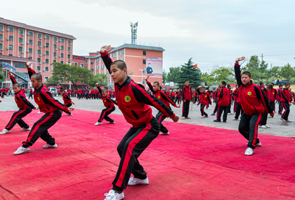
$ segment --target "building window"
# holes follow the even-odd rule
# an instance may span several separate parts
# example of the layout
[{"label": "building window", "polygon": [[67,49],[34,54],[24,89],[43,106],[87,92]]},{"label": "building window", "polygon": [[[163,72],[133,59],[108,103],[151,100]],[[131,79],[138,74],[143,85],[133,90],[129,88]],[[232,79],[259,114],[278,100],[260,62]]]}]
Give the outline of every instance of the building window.
[{"label": "building window", "polygon": [[29,53],[32,53],[33,52],[32,48],[29,48]]},{"label": "building window", "polygon": [[40,33],[38,33],[38,38],[41,39],[42,38],[42,34]]},{"label": "building window", "polygon": [[78,63],[74,63],[75,66],[78,66]]},{"label": "building window", "polygon": [[56,63],[56,60],[53,60],[53,63]]},{"label": "building window", "polygon": [[38,46],[41,46],[41,41],[38,41]]},{"label": "building window", "polygon": [[39,66],[37,66],[37,71],[41,71],[41,67]]},{"label": "building window", "polygon": [[84,66],[84,64],[82,62],[81,65],[82,69]]},{"label": "building window", "polygon": [[68,59],[72,58],[71,57],[70,53],[69,55],[68,53]]},{"label": "building window", "polygon": [[19,42],[22,43],[23,43],[23,38],[19,38]]},{"label": "building window", "polygon": [[13,41],[13,36],[9,36],[9,41]]},{"label": "building window", "polygon": [[10,56],[14,56],[11,54],[7,55]]},{"label": "building window", "polygon": [[39,53],[37,54],[41,54],[41,50],[36,51]]},{"label": "building window", "polygon": [[49,48],[49,43],[46,43],[46,48]]},{"label": "building window", "polygon": [[61,37],[60,42],[64,43],[64,39],[62,38]]},{"label": "building window", "polygon": [[57,37],[54,37],[54,41],[57,42],[58,41]]},{"label": "building window", "polygon": [[45,35],[45,39],[48,40],[50,39],[50,36],[49,35]]},{"label": "building window", "polygon": [[146,51],[143,51],[143,55],[146,55]]},{"label": "building window", "polygon": [[0,50],[3,50],[3,46],[1,42],[0,45]]},{"label": "building window", "polygon": [[2,30],[3,32],[4,26],[2,25],[0,25],[0,30]]},{"label": "building window", "polygon": [[[45,59],[45,63],[49,64],[47,63],[49,63],[49,59]],[[47,71],[48,71],[48,70],[47,69]]]},{"label": "building window", "polygon": [[62,61],[59,63],[64,64],[64,62]]},{"label": "building window", "polygon": [[8,49],[9,47],[9,50],[13,50],[13,45],[9,45]]},{"label": "building window", "polygon": [[28,34],[29,36],[33,36],[33,32],[31,31],[29,31]]},{"label": "building window", "polygon": [[57,53],[55,52],[53,52],[53,56],[56,57],[57,55]]},{"label": "building window", "polygon": [[62,47],[59,49],[64,50],[64,46],[60,46]]},{"label": "building window", "polygon": [[77,59],[77,56],[74,56],[74,59]]},{"label": "building window", "polygon": [[49,68],[47,67],[45,67],[45,71],[48,72],[49,70]]},{"label": "building window", "polygon": [[0,34],[0,39],[3,39],[3,34]]},{"label": "building window", "polygon": [[70,39],[69,41],[68,39],[68,43],[70,46],[72,41]]},{"label": "building window", "polygon": [[45,77],[45,81],[47,82],[48,78],[49,77]]},{"label": "building window", "polygon": [[19,34],[23,35],[24,31],[23,29],[19,29]]},{"label": "building window", "polygon": [[88,63],[88,60],[85,59],[85,62]]},{"label": "building window", "polygon": [[61,58],[64,58],[64,54],[62,53],[60,54]]},{"label": "building window", "polygon": [[8,32],[14,32],[14,28],[13,27],[9,27],[8,30]]},{"label": "building window", "polygon": [[33,45],[33,40],[29,40],[29,44],[32,45]]},{"label": "building window", "polygon": [[14,65],[16,68],[26,68],[25,64],[23,63],[19,63],[15,62]]},{"label": "building window", "polygon": [[46,55],[49,56],[49,51],[46,51]]},{"label": "building window", "polygon": [[71,47],[68,47],[68,51],[70,52],[71,51]]},{"label": "building window", "polygon": [[54,49],[56,50],[57,49],[57,45],[55,43],[54,45]]},{"label": "building window", "polygon": [[91,62],[91,66],[92,65],[95,63]]},{"label": "building window", "polygon": [[146,64],[146,60],[144,58],[143,63],[144,64]]},{"label": "building window", "polygon": [[41,58],[37,58],[37,62],[40,63],[41,63]]},{"label": "building window", "polygon": [[23,47],[19,47],[19,52],[23,52]]}]

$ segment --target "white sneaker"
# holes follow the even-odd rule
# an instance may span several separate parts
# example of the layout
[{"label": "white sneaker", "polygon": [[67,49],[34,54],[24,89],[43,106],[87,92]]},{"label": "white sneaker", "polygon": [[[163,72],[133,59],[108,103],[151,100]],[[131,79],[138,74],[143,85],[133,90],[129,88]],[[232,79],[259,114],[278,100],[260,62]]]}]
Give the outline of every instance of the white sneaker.
[{"label": "white sneaker", "polygon": [[115,121],[111,122],[107,122],[110,124],[115,124]]},{"label": "white sneaker", "polygon": [[103,123],[101,122],[97,122],[93,125],[97,125],[95,126],[100,125]]},{"label": "white sneaker", "polygon": [[169,135],[169,132],[165,133],[163,132],[158,133],[161,135]]},{"label": "white sneaker", "polygon": [[262,143],[260,142],[255,145],[260,147],[261,145],[262,147]]},{"label": "white sneaker", "polygon": [[233,120],[238,120],[238,119],[234,117]]},{"label": "white sneaker", "polygon": [[52,145],[48,144],[47,144],[42,147],[46,149],[51,148],[57,148],[57,144]]},{"label": "white sneaker", "polygon": [[30,148],[28,147],[26,148],[22,146],[18,148],[14,153],[14,155],[17,155],[25,153],[25,152],[30,151]]},{"label": "white sneaker", "polygon": [[115,193],[115,192],[114,190],[110,190],[109,193],[105,193],[106,198],[104,199],[107,200],[119,200],[124,199],[124,194],[123,190],[121,193]]},{"label": "white sneaker", "polygon": [[268,128],[270,128],[270,126],[266,125],[264,125]]},{"label": "white sneaker", "polygon": [[32,129],[28,128],[23,128],[19,131],[30,131]]},{"label": "white sneaker", "polygon": [[245,155],[249,156],[253,154],[254,152],[254,150],[252,148],[248,147],[245,152]]},{"label": "white sneaker", "polygon": [[0,134],[5,134],[10,132],[10,130],[4,129],[3,129],[1,133],[0,131]]},{"label": "white sneaker", "polygon": [[129,187],[130,186],[141,185],[148,185],[149,183],[148,176],[147,178],[142,180],[142,179],[137,178],[133,177],[131,177],[128,182]]},{"label": "white sneaker", "polygon": [[267,126],[263,125],[259,126],[259,128],[267,129]]},{"label": "white sneaker", "polygon": [[38,114],[42,114],[41,110],[40,112],[39,110]]},{"label": "white sneaker", "polygon": [[72,113],[66,115],[71,116],[72,116]]},{"label": "white sneaker", "polygon": [[282,118],[280,119],[284,122],[286,122],[288,121]]}]

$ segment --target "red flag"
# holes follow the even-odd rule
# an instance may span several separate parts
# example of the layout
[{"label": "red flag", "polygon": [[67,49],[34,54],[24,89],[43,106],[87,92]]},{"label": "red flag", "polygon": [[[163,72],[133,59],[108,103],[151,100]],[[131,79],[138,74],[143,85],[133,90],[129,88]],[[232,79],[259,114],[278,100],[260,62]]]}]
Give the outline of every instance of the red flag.
[{"label": "red flag", "polygon": [[193,68],[198,68],[198,64],[194,64],[196,65],[193,65]]}]

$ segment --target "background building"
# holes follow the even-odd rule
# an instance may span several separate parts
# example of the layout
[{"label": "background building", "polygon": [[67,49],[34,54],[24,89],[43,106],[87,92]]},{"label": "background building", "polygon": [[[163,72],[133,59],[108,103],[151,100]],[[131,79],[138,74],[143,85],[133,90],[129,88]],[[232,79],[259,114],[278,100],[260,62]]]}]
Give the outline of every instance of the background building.
[{"label": "background building", "polygon": [[[7,63],[15,67],[17,70],[15,75],[27,77],[27,71],[24,63],[28,61],[34,62],[31,67],[37,72],[41,73],[45,82],[49,78],[51,77],[51,72],[53,68],[50,64],[56,62],[71,64],[73,48],[73,42],[76,38],[70,35],[49,30],[6,19],[0,17],[0,64]],[[2,84],[6,87],[11,83],[8,79]]]}]

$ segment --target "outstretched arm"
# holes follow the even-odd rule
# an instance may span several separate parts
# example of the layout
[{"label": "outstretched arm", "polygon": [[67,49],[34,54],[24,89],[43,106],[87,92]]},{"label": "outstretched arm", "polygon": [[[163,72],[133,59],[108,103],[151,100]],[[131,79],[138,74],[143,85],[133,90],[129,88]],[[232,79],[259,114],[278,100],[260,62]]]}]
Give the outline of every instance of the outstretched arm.
[{"label": "outstretched arm", "polygon": [[102,90],[97,82],[96,85],[100,94],[102,94]]},{"label": "outstretched arm", "polygon": [[11,73],[12,72],[8,71],[8,75],[9,75],[12,82],[12,84],[18,83],[17,82],[14,77]]},{"label": "outstretched arm", "polygon": [[148,75],[145,80],[146,80],[146,83],[153,94],[157,93],[154,91],[152,86],[150,82],[148,81],[149,75]]},{"label": "outstretched arm", "polygon": [[35,72],[32,68],[30,68],[31,63],[30,62],[26,62],[25,64],[27,68],[30,80],[31,78],[31,76],[36,73]]},{"label": "outstretched arm", "polygon": [[241,72],[240,68],[239,61],[242,61],[246,58],[244,57],[239,57],[241,58],[237,58],[235,64],[234,68],[235,72],[235,76],[236,76],[237,83],[239,86],[242,85],[241,76]]},{"label": "outstretched arm", "polygon": [[110,67],[113,62],[111,58],[109,57],[109,53],[107,52],[109,52],[114,48],[110,46],[112,45],[107,45],[102,47],[101,46],[100,53],[102,58],[105,65],[109,72],[110,73],[111,73],[110,68]]}]

